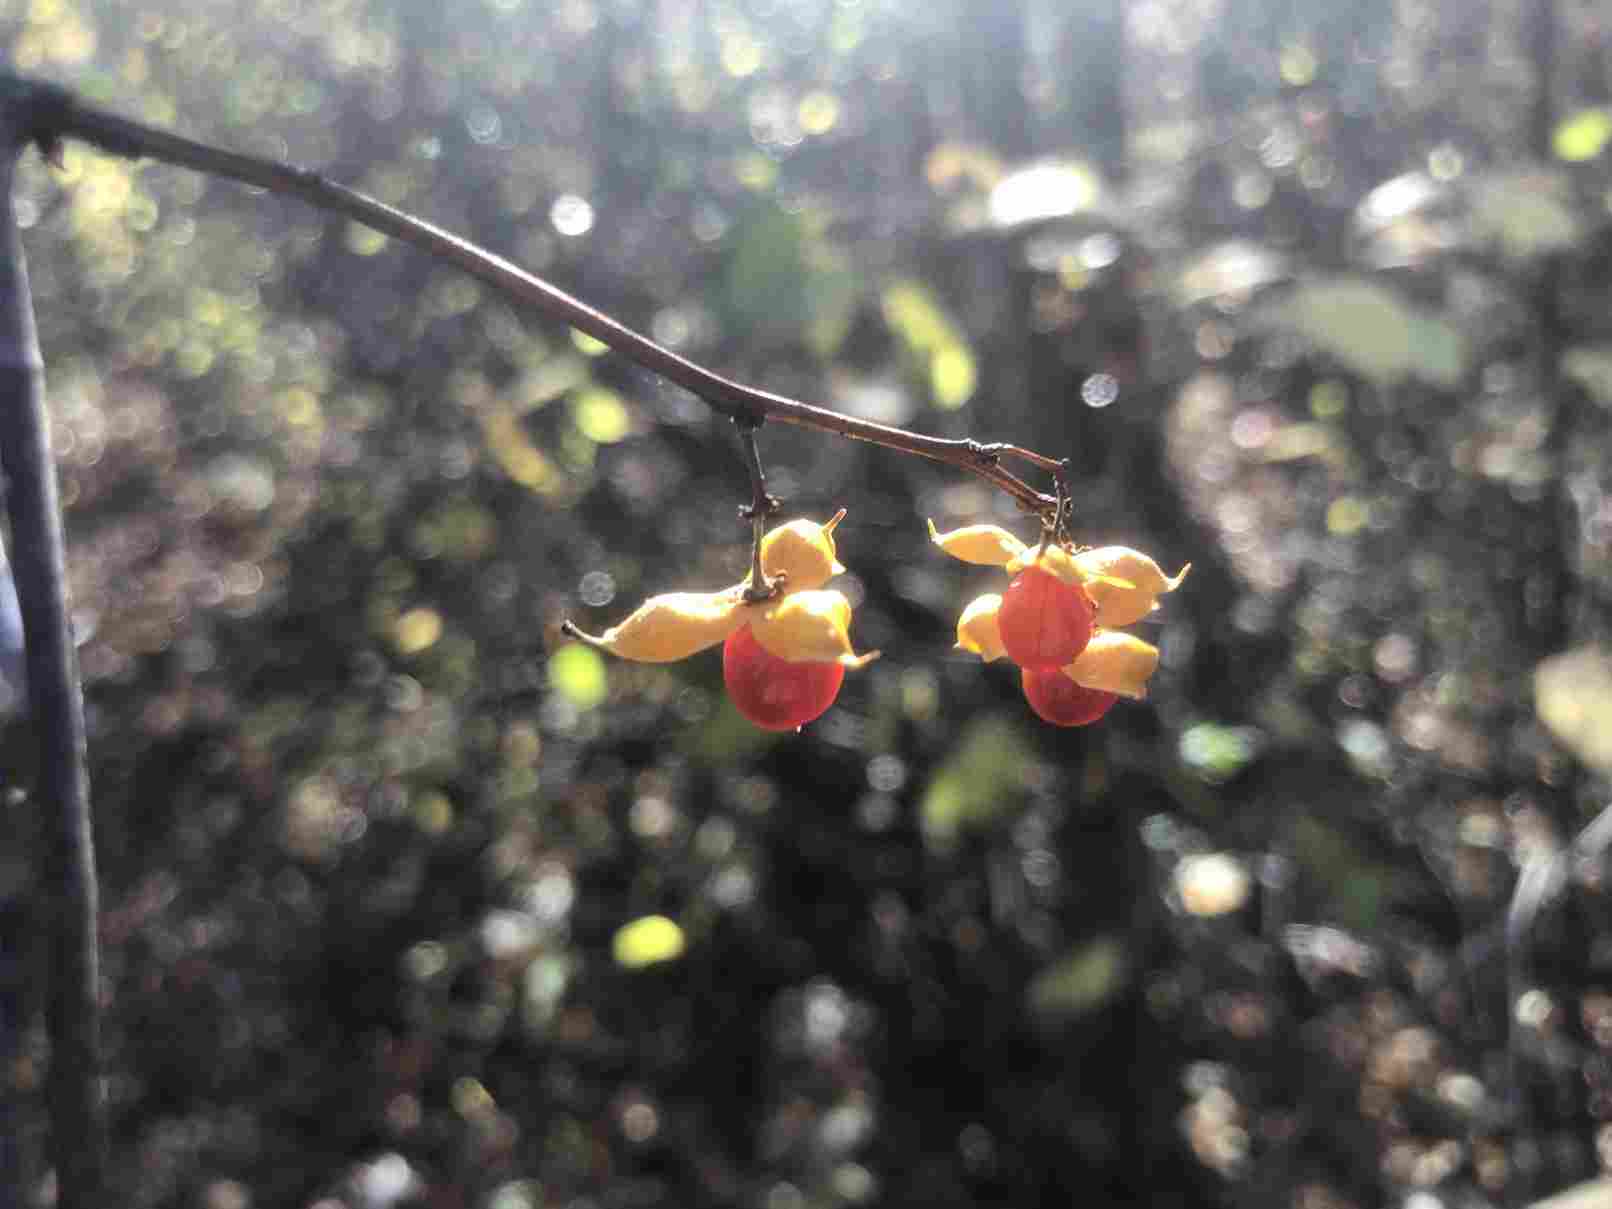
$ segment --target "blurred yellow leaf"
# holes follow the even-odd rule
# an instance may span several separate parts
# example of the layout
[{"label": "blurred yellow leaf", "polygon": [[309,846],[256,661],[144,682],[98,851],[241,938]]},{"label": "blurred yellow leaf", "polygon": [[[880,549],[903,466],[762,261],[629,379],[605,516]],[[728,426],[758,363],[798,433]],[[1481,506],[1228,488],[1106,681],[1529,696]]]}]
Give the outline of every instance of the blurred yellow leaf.
[{"label": "blurred yellow leaf", "polygon": [[1558,158],[1568,162],[1582,162],[1598,157],[1612,138],[1612,113],[1604,108],[1591,108],[1578,111],[1558,124],[1553,135],[1553,149]]},{"label": "blurred yellow leaf", "polygon": [[387,246],[388,237],[382,233],[357,223],[349,223],[346,230],[345,241],[348,250],[361,257],[368,257],[377,254]]},{"label": "blurred yellow leaf", "polygon": [[1590,768],[1602,773],[1612,772],[1612,659],[1600,648],[1587,646],[1547,658],[1537,665],[1534,675],[1535,712],[1553,737]]},{"label": "blurred yellow leaf", "polygon": [[927,287],[915,281],[899,281],[886,288],[881,297],[882,310],[886,321],[914,351],[931,354],[944,347],[962,344],[959,332]]},{"label": "blurred yellow leaf", "polygon": [[1353,536],[1365,527],[1369,519],[1369,507],[1356,496],[1343,496],[1331,503],[1327,509],[1326,520],[1328,531],[1337,536]]},{"label": "blurred yellow leaf", "polygon": [[684,932],[676,922],[662,915],[649,915],[630,922],[616,931],[612,944],[613,957],[618,964],[630,970],[675,959],[683,954],[686,946]]},{"label": "blurred yellow leaf", "polygon": [[963,405],[973,396],[977,383],[977,374],[974,357],[966,345],[957,343],[947,345],[936,352],[931,360],[930,373],[932,394],[936,405],[946,410],[953,410]]},{"label": "blurred yellow leaf", "polygon": [[578,329],[573,328],[569,334],[573,345],[578,351],[591,358],[600,356],[609,350],[609,345],[587,333]]},{"label": "blurred yellow leaf", "polygon": [[564,477],[549,458],[532,443],[518,419],[507,409],[500,408],[480,417],[490,452],[510,478],[528,489],[545,495],[556,494],[564,488]]},{"label": "blurred yellow leaf", "polygon": [[1110,936],[1101,936],[1080,946],[1036,976],[1029,985],[1027,996],[1031,1009],[1046,1015],[1082,1015],[1100,1006],[1122,988],[1128,975],[1128,962],[1126,952],[1121,942]]},{"label": "blurred yellow leaf", "polygon": [[597,652],[580,643],[571,643],[555,652],[548,660],[548,677],[551,687],[580,709],[591,709],[602,703],[608,694],[609,679],[604,660]]},{"label": "blurred yellow leaf", "polygon": [[405,612],[397,621],[394,627],[394,640],[399,651],[406,655],[419,653],[436,644],[443,632],[443,621],[439,613],[429,608],[416,608]]},{"label": "blurred yellow leaf", "polygon": [[619,395],[603,387],[592,386],[578,391],[573,397],[571,403],[573,417],[578,429],[590,440],[602,444],[610,444],[620,441],[630,433],[632,428],[631,413]]},{"label": "blurred yellow leaf", "polygon": [[1025,770],[1033,756],[1020,728],[1003,718],[989,718],[970,724],[960,738],[955,754],[940,767],[924,791],[920,807],[922,834],[931,847],[947,847],[966,827],[985,826],[1021,805]]},{"label": "blurred yellow leaf", "polygon": [[1297,87],[1308,85],[1315,80],[1320,65],[1315,53],[1311,48],[1301,43],[1294,43],[1282,48],[1279,60],[1279,69],[1284,83]]},{"label": "blurred yellow leaf", "polygon": [[840,103],[834,94],[820,90],[815,90],[803,96],[797,108],[797,119],[803,131],[810,135],[821,135],[831,131],[840,119]]}]

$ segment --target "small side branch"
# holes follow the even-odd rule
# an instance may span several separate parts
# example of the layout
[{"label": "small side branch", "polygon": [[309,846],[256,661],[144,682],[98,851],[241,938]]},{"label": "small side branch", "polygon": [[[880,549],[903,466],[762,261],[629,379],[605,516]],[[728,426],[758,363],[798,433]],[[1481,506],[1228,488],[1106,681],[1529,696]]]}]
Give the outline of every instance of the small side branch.
[{"label": "small side branch", "polygon": [[590,335],[644,367],[690,391],[723,416],[757,425],[775,420],[941,462],[982,479],[1012,497],[1025,510],[1047,517],[1056,509],[1056,497],[1041,492],[1001,466],[1003,459],[1015,458],[1044,471],[1053,470],[1057,461],[1009,444],[984,445],[975,440],[937,438],[862,419],[734,382],[677,354],[546,281],[452,233],[314,173],[265,158],[227,151],[147,126],[85,104],[63,89],[11,76],[6,79],[10,90],[33,90],[39,98],[33,135],[42,142],[72,136],[112,153],[133,158],[148,157],[300,199],[408,243],[449,262],[516,301],[535,308]]}]

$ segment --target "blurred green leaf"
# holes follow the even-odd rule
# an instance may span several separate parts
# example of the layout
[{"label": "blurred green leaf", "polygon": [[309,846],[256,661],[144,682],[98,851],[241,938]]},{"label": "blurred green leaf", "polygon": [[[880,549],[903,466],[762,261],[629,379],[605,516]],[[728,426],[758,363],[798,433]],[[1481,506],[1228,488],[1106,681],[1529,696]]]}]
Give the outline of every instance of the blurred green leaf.
[{"label": "blurred green leaf", "polygon": [[719,705],[704,722],[688,731],[683,740],[683,746],[694,756],[708,765],[721,767],[753,758],[771,747],[794,738],[789,733],[763,730],[743,717],[723,691],[717,694]]},{"label": "blurred green leaf", "polygon": [[815,354],[826,357],[835,350],[847,331],[859,290],[857,277],[844,257],[800,215],[770,206],[760,209],[736,230],[722,295],[729,323],[749,339],[789,344],[804,342]]},{"label": "blurred green leaf", "polygon": [[956,753],[937,769],[922,796],[920,809],[921,825],[926,841],[933,847],[943,848],[951,844],[963,828],[988,825],[1019,805],[1025,767],[1034,756],[1019,726],[1002,718],[989,718],[973,723],[963,732]]},{"label": "blurred green leaf", "polygon": [[1464,336],[1446,319],[1408,304],[1397,292],[1363,278],[1333,277],[1315,280],[1258,309],[1253,317],[1256,327],[1297,336],[1311,346],[1338,359],[1344,366],[1379,384],[1388,386],[1412,377],[1446,388],[1459,384],[1470,356]]},{"label": "blurred green leaf", "polygon": [[1230,779],[1243,769],[1257,754],[1261,736],[1257,729],[1246,727],[1232,727],[1210,722],[1201,722],[1190,727],[1182,733],[1178,748],[1181,761],[1202,779],[1211,783],[1221,783]]},{"label": "blurred green leaf", "polygon": [[1306,814],[1293,824],[1291,852],[1299,867],[1302,882],[1320,894],[1319,917],[1355,930],[1368,931],[1380,924],[1381,915],[1398,877],[1395,871],[1366,857],[1339,827]]},{"label": "blurred green leaf", "polygon": [[1602,407],[1612,407],[1612,345],[1592,345],[1578,347],[1568,350],[1562,360],[1562,370],[1565,375],[1582,385]]},{"label": "blurred green leaf", "polygon": [[1562,174],[1533,171],[1491,173],[1473,184],[1471,221],[1474,238],[1482,245],[1496,245],[1507,258],[1521,260],[1565,250],[1580,240],[1583,227],[1575,214],[1569,185]]},{"label": "blurred green leaf", "polygon": [[1129,960],[1124,945],[1116,936],[1104,935],[1082,944],[1038,974],[1028,986],[1027,999],[1032,1010],[1043,1015],[1068,1016],[1085,1014],[1099,1007],[1122,989],[1129,977]]},{"label": "blurred green leaf", "polygon": [[588,383],[590,372],[586,361],[576,356],[560,355],[544,358],[521,378],[513,393],[514,409],[518,415],[534,410],[567,393],[584,387]]}]

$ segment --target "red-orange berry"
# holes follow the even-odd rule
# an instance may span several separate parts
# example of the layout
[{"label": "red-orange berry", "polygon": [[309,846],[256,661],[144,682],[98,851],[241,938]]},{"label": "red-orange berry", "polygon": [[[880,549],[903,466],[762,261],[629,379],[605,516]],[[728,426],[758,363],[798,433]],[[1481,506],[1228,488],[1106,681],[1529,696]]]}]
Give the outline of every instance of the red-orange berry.
[{"label": "red-orange berry", "polygon": [[1057,668],[1071,663],[1084,649],[1091,638],[1095,608],[1085,590],[1077,584],[1068,583],[1033,565],[1021,570],[1004,592],[997,618],[1002,642],[1009,658],[1025,668],[1040,667]]},{"label": "red-orange berry", "polygon": [[791,662],[769,652],[757,641],[749,625],[743,625],[726,638],[723,649],[723,671],[726,688],[738,711],[761,729],[783,731],[794,730],[824,713],[834,701],[844,679],[844,668],[837,662]]},{"label": "red-orange berry", "polygon": [[1054,725],[1068,727],[1088,725],[1100,719],[1118,699],[1115,693],[1084,687],[1056,667],[1032,668],[1027,667],[1022,670],[1022,685],[1025,696],[1033,711],[1045,721]]}]

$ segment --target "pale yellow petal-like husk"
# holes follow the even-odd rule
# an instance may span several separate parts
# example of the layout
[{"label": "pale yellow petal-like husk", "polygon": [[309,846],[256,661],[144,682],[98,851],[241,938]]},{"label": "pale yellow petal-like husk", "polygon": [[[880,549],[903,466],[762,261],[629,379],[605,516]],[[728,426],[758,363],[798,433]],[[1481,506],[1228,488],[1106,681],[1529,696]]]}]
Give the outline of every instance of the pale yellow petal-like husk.
[{"label": "pale yellow petal-like husk", "polygon": [[941,534],[930,519],[928,526],[931,541],[951,556],[972,564],[994,566],[1004,566],[1023,554],[1026,548],[1023,542],[1010,532],[996,525],[984,524],[967,526]]},{"label": "pale yellow petal-like husk", "polygon": [[798,519],[777,527],[764,535],[761,550],[763,571],[769,577],[784,575],[782,590],[787,593],[821,588],[833,576],[844,572],[845,568],[839,563],[832,535],[834,529],[847,513],[843,508],[825,525],[804,519]]},{"label": "pale yellow petal-like husk", "polygon": [[1131,698],[1146,697],[1147,685],[1159,662],[1159,652],[1156,647],[1127,633],[1107,630],[1095,634],[1083,652],[1062,671],[1082,686],[1114,693]]},{"label": "pale yellow petal-like husk", "polygon": [[758,606],[750,621],[754,636],[763,648],[780,658],[793,662],[837,662],[848,667],[860,667],[878,656],[876,652],[859,656],[853,652],[848,633],[852,607],[846,597],[837,590],[820,589],[790,593]]},{"label": "pale yellow petal-like husk", "polygon": [[998,613],[1003,600],[1000,594],[991,593],[980,596],[971,601],[960,616],[956,631],[958,648],[979,655],[983,661],[990,662],[1005,655],[998,622]]},{"label": "pale yellow petal-like husk", "polygon": [[1007,563],[1005,568],[1010,575],[1016,575],[1028,567],[1034,566],[1053,575],[1064,583],[1084,586],[1088,577],[1077,568],[1073,555],[1063,547],[1048,543],[1026,548],[1021,554]]},{"label": "pale yellow petal-like husk", "polygon": [[1087,580],[1086,589],[1097,607],[1096,623],[1106,627],[1124,626],[1140,620],[1157,607],[1157,597],[1178,587],[1190,569],[1189,563],[1174,577],[1167,577],[1150,556],[1126,547],[1111,546],[1083,551],[1073,557],[1074,566]]},{"label": "pale yellow petal-like husk", "polygon": [[717,593],[669,593],[650,598],[629,616],[597,637],[574,631],[583,641],[629,660],[658,663],[679,660],[722,642],[746,620],[747,607],[743,598],[743,585],[736,585]]}]

